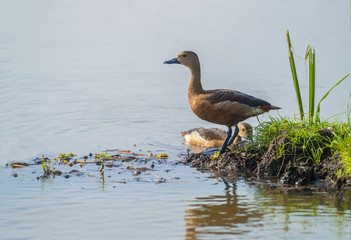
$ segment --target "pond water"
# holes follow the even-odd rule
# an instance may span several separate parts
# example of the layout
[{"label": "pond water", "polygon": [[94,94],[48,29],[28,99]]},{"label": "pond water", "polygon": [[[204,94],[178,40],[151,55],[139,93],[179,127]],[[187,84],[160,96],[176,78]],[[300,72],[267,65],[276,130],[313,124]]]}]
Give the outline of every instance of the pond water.
[{"label": "pond water", "polygon": [[[136,239],[266,239],[351,239],[351,215],[350,192],[343,197],[334,197],[322,192],[268,190],[261,186],[241,179],[229,184],[188,167],[175,164],[178,154],[186,152],[187,147],[182,144],[181,131],[200,126],[211,127],[215,126],[199,119],[192,113],[187,100],[188,71],[184,66],[162,65],[163,61],[173,58],[181,50],[192,50],[198,53],[201,62],[204,89],[227,88],[236,89],[264,99],[283,108],[278,112],[273,112],[271,116],[291,116],[298,112],[290,71],[285,33],[288,28],[296,54],[303,58],[308,44],[316,49],[317,101],[325,94],[331,86],[351,71],[351,31],[350,2],[321,0],[301,1],[256,0],[214,1],[163,1],[159,0],[141,1],[114,0],[91,1],[31,1],[1,0],[0,6],[0,239]],[[13,161],[29,162],[42,155],[51,156],[71,152],[81,155],[115,148],[157,153],[166,152],[171,158],[158,175],[168,171],[180,180],[158,184],[156,180],[140,181],[130,172],[124,172],[122,184],[120,175],[113,175],[103,183],[100,177],[57,177],[51,181],[40,181],[35,178],[41,175],[39,168],[9,169],[6,164]],[[341,113],[337,118],[344,122],[351,86],[350,78],[332,91],[321,107],[322,118],[326,118]],[[303,99],[307,105],[307,82],[304,60],[296,58]],[[254,118],[247,121],[255,126],[259,123]],[[260,121],[268,120],[268,115],[261,115]]]}]

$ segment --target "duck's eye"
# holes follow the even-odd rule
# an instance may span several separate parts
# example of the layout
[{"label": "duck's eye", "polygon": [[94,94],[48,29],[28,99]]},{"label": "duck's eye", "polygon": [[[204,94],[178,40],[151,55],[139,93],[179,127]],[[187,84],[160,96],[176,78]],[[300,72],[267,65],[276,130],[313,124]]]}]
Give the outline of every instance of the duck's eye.
[{"label": "duck's eye", "polygon": [[243,128],[242,131],[245,131],[245,128]]},{"label": "duck's eye", "polygon": [[184,58],[188,56],[185,54],[183,54],[182,57],[184,57]]}]

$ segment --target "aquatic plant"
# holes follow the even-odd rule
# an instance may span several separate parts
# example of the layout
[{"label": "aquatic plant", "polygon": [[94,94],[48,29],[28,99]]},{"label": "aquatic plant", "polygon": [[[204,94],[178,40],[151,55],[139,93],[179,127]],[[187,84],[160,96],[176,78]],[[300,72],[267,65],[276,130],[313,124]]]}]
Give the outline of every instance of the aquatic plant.
[{"label": "aquatic plant", "polygon": [[108,156],[108,152],[101,154],[95,154],[95,158],[98,159],[102,159],[101,166],[99,170],[102,176],[104,176],[105,166],[105,160],[109,158],[111,156]]},{"label": "aquatic plant", "polygon": [[59,162],[57,163],[61,163],[64,162],[62,163],[67,164],[69,160],[75,156],[77,155],[73,153],[67,153],[69,154],[64,153],[60,153],[59,156],[55,157],[55,160]]},{"label": "aquatic plant", "polygon": [[60,174],[61,172],[55,169],[55,167],[53,165],[53,159],[49,159],[43,156],[42,155],[41,162],[41,166],[43,170],[44,174],[45,175],[56,174]]},{"label": "aquatic plant", "polygon": [[73,153],[67,153],[69,154],[64,153],[60,153],[58,158],[63,159],[68,159],[73,157],[77,155]]}]

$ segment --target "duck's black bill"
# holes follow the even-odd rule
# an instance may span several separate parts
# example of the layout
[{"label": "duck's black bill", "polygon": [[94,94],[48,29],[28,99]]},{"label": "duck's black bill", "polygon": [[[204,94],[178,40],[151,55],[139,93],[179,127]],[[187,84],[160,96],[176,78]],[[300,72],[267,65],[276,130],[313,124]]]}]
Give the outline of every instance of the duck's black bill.
[{"label": "duck's black bill", "polygon": [[172,59],[167,61],[162,62],[165,64],[180,64],[180,63],[177,58]]}]

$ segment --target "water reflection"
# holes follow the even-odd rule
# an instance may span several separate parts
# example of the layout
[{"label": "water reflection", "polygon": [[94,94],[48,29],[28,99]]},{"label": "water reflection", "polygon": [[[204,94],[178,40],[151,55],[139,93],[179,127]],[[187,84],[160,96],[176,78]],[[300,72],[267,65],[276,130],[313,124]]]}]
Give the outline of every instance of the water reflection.
[{"label": "water reflection", "polygon": [[[309,217],[336,217],[345,221],[351,218],[351,191],[349,190],[345,192],[342,196],[336,196],[327,192],[314,192],[311,190],[294,190],[290,191],[285,189],[271,189],[271,190],[258,187],[255,197],[263,210],[271,208],[269,211],[270,217],[277,217],[278,215],[285,216],[285,219],[289,219],[289,215],[295,215]],[[275,209],[271,209],[273,205]],[[284,223],[287,224],[288,220]]]},{"label": "water reflection", "polygon": [[225,195],[217,195],[197,198],[189,204],[189,209],[185,210],[186,232],[185,239],[198,239],[198,237],[204,234],[209,235],[213,234],[230,235],[244,234],[250,231],[249,228],[242,226],[258,227],[262,224],[258,223],[264,214],[253,208],[249,201],[245,201],[245,196],[241,196],[237,194],[236,183],[231,186],[226,182]]},{"label": "water reflection", "polygon": [[289,191],[282,189],[269,189],[254,185],[243,191],[247,186],[234,183],[231,187],[227,182],[224,195],[211,195],[207,197],[198,197],[189,203],[184,217],[186,229],[185,239],[217,239],[223,237],[226,239],[233,235],[237,238],[258,237],[267,236],[274,233],[277,238],[282,238],[287,236],[300,238],[302,236],[310,236],[310,235],[323,237],[327,236],[331,239],[343,239],[347,236],[351,236],[351,231],[350,227],[351,219],[351,191],[347,191],[343,196],[333,196],[332,194],[324,192],[314,192],[311,190],[295,190]]}]

